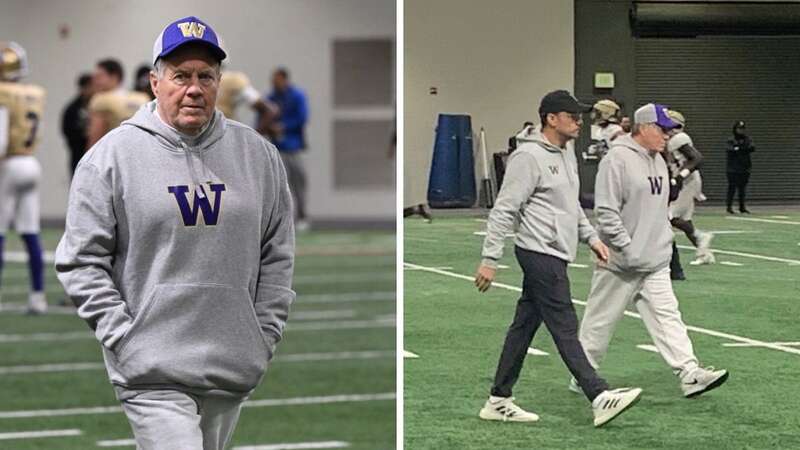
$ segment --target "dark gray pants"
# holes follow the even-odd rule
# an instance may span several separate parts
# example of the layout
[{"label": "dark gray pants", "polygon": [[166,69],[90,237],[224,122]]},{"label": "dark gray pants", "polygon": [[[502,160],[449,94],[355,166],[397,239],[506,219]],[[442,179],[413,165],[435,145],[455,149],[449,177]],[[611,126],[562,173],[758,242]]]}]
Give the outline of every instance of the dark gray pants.
[{"label": "dark gray pants", "polygon": [[283,162],[287,175],[288,182],[294,203],[296,220],[306,220],[306,208],[307,180],[305,168],[302,159],[302,154],[303,150],[292,152],[279,152],[281,158]]},{"label": "dark gray pants", "polygon": [[515,317],[507,333],[491,393],[493,396],[508,397],[512,396],[512,389],[518,378],[530,345],[537,330],[543,321],[553,338],[562,359],[590,401],[609,388],[607,382],[600,377],[588,361],[578,337],[578,322],[576,313],[572,303],[566,262],[555,257],[515,247],[515,254],[524,274],[522,295],[517,304]]}]

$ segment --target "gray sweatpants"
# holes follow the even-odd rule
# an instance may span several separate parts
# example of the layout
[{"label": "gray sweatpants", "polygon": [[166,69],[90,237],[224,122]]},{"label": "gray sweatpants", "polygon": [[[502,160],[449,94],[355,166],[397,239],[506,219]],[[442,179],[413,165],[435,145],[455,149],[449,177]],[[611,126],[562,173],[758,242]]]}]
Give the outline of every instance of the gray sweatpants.
[{"label": "gray sweatpants", "polygon": [[617,324],[622,317],[628,305],[633,304],[637,309],[645,326],[661,356],[676,374],[688,373],[699,365],[692,344],[678,308],[678,301],[673,291],[668,267],[652,273],[638,272],[616,272],[600,267],[595,268],[585,311],[581,321],[579,337],[588,359],[593,367],[598,368],[607,352],[610,341]]},{"label": "gray sweatpants", "polygon": [[306,216],[306,204],[307,182],[305,168],[302,159],[302,155],[303,151],[287,152],[281,151],[279,152],[285,168],[290,189],[293,198],[295,209],[295,216],[297,220],[305,220]]},{"label": "gray sweatpants", "polygon": [[233,398],[214,396],[200,396],[173,390],[149,390],[122,401],[122,406],[132,428],[137,445],[137,450],[223,450],[232,436],[244,398]]}]

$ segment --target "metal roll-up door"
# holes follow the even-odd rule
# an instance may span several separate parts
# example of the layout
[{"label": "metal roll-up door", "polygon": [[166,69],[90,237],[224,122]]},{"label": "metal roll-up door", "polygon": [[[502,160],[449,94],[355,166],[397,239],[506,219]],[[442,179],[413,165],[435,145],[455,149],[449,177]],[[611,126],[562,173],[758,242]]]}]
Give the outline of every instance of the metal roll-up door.
[{"label": "metal roll-up door", "polygon": [[800,200],[800,64],[800,37],[703,37],[692,39],[639,38],[635,40],[636,97],[638,105],[654,100],[683,112],[687,119],[687,131],[705,157],[702,172],[704,183],[703,189],[710,201],[724,201],[727,187],[725,168],[725,141],[732,133],[732,125],[737,120],[744,120],[757,148],[753,156],[753,169],[748,190],[748,198],[757,201],[787,202]]}]

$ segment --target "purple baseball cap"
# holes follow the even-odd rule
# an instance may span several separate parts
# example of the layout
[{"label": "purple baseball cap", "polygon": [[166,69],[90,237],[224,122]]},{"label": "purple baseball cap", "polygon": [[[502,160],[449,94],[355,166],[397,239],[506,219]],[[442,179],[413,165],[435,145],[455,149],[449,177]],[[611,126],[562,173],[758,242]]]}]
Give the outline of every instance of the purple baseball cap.
[{"label": "purple baseball cap", "polygon": [[220,61],[224,60],[227,56],[221,45],[217,35],[209,25],[200,19],[194,16],[190,16],[176,20],[166,26],[156,39],[153,49],[153,65],[160,58],[167,56],[178,48],[188,43],[197,42],[206,45],[214,57]]},{"label": "purple baseball cap", "polygon": [[650,123],[654,123],[664,129],[669,130],[676,128],[680,126],[677,122],[673,121],[668,115],[668,107],[660,104],[648,103],[635,111],[634,116],[634,123],[641,124]]}]

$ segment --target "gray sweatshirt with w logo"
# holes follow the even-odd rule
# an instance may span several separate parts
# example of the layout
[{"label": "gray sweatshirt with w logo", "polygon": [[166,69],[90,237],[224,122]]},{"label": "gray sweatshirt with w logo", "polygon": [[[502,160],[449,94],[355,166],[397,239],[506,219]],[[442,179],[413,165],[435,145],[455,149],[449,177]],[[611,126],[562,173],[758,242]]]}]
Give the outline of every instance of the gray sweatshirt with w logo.
[{"label": "gray sweatshirt with w logo", "polygon": [[611,250],[608,266],[610,270],[621,271],[654,272],[669,265],[673,235],[668,215],[668,202],[670,182],[666,162],[661,155],[647,150],[637,143],[629,133],[615,139],[609,152],[599,165],[595,187],[595,210],[598,234]]},{"label": "gray sweatshirt with w logo", "polygon": [[518,148],[509,157],[502,187],[488,220],[487,233],[482,249],[483,264],[495,268],[503,253],[505,235],[513,231],[515,235],[515,244],[521,248],[553,256],[566,261],[575,260],[578,242],[592,243],[598,239],[597,235],[585,215],[579,203],[579,180],[575,155],[570,147],[562,149],[550,143],[540,131],[530,126],[517,135]]},{"label": "gray sweatshirt with w logo", "polygon": [[285,173],[276,148],[250,128],[225,118],[218,110],[207,128],[197,138],[188,140],[160,121],[155,112],[155,101],[143,106],[136,115],[100,140],[81,160],[71,184],[65,232],[56,250],[56,271],[67,293],[100,341],[109,376],[121,399],[129,390],[169,388],[195,392],[242,396],[253,390],[261,379],[281,337],[295,293],[291,289],[294,258],[294,236],[292,207]]}]

